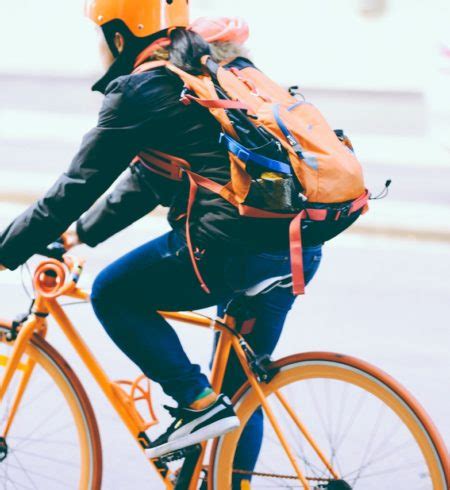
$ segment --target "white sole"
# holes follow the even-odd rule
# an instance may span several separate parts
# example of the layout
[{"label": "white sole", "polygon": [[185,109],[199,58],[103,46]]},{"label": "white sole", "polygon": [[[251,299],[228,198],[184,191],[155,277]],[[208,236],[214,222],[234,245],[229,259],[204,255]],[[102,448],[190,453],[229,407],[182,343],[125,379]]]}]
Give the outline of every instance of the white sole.
[{"label": "white sole", "polygon": [[240,427],[240,422],[237,416],[220,420],[197,431],[187,436],[169,442],[156,448],[152,448],[145,450],[145,455],[151,459],[157,458],[181,449],[189,447],[207,440],[212,439],[232,431]]}]

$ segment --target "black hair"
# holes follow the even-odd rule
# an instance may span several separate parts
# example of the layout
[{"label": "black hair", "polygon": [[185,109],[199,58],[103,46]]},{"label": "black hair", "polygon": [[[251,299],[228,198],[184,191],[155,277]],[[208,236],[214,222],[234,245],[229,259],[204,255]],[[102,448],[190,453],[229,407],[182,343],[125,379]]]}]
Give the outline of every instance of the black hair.
[{"label": "black hair", "polygon": [[172,42],[168,52],[170,52],[169,59],[172,64],[185,71],[194,74],[198,74],[202,72],[201,59],[203,56],[211,54],[210,45],[198,34],[190,30],[187,30],[183,28],[175,28],[170,33],[170,38]]}]

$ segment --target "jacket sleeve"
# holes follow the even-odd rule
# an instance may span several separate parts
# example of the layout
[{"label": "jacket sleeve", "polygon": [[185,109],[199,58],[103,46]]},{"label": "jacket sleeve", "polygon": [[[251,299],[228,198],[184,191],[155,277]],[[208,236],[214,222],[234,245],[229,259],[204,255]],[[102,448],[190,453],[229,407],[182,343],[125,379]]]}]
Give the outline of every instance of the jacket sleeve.
[{"label": "jacket sleeve", "polygon": [[94,247],[126,228],[152,211],[159,205],[167,207],[171,206],[175,194],[178,188],[178,182],[169,180],[145,169],[140,163],[132,165],[110,194],[100,200],[79,219],[76,225],[77,232],[81,241],[89,246]]},{"label": "jacket sleeve", "polygon": [[92,247],[94,247],[110,238],[117,233],[123,230],[156,208],[159,204],[159,200],[157,195],[150,186],[146,185],[137,172],[136,168],[133,165],[127,173],[110,194],[99,201],[83,216],[78,221],[76,227],[78,236],[82,242]]},{"label": "jacket sleeve", "polygon": [[62,174],[46,195],[11,223],[0,235],[0,263],[9,269],[14,270],[57,238],[95,202],[111,185],[127,167],[132,158],[137,154],[139,147],[138,137],[139,131],[138,123],[134,121],[127,103],[127,87],[128,79],[119,78],[108,87],[97,126],[84,137],[81,147],[67,171]]}]

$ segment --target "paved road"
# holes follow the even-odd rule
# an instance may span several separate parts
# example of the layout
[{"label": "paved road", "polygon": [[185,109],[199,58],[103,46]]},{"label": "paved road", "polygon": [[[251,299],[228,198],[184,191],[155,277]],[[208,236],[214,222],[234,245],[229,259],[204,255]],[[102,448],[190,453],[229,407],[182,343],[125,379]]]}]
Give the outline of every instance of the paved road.
[{"label": "paved road", "polygon": [[[322,269],[305,298],[298,300],[288,320],[283,338],[276,353],[276,358],[299,351],[324,350],[343,352],[363,358],[379,366],[393,375],[410,389],[423,403],[434,419],[448,442],[450,442],[450,399],[445,394],[450,383],[450,330],[447,323],[450,313],[449,293],[450,253],[449,245],[369,238],[356,235],[347,235],[326,248]],[[67,357],[87,386],[99,419],[105,451],[105,490],[128,489],[147,484],[149,488],[158,488],[157,481],[149,472],[146,463],[94,384],[88,378],[86,372],[56,330],[52,327],[49,338]],[[139,372],[110,342],[95,319],[88,305],[69,310],[78,327],[113,378],[135,377]],[[128,249],[162,232],[166,225],[158,218],[148,219],[113,239],[110,243],[95,250],[79,249],[89,259],[84,284],[88,287],[93,277],[103,266]],[[0,275],[0,315],[12,315],[26,308],[27,301],[19,283],[18,273],[5,273]],[[181,327],[180,332],[183,342],[193,358],[200,361],[206,369],[212,339],[209,333],[195,331],[189,327]],[[157,391],[157,402],[163,402],[163,396]],[[7,217],[3,215],[0,219],[0,227]],[[7,215],[13,213],[14,209],[9,208]]]},{"label": "paved road", "polygon": [[[383,239],[349,235],[327,247],[322,270],[306,297],[298,301],[289,318],[277,357],[303,350],[324,350],[341,351],[369,360],[391,373],[412,390],[428,409],[445,436],[450,442],[450,399],[444,395],[450,382],[450,354],[449,303],[450,247],[446,244]],[[359,132],[414,137],[423,135],[425,114],[423,101],[413,94],[396,97],[389,95],[347,94],[344,100],[330,93],[311,91],[310,95],[329,114],[335,124]],[[51,114],[61,118],[61,124],[70,125],[72,117],[91,116],[94,121],[100,98],[87,92],[87,81],[22,79],[3,77],[0,81],[0,107],[5,111],[27,111]],[[132,488],[146,484],[150,488],[157,488],[154,477],[148,472],[148,466],[92,382],[85,381],[100,421],[105,450],[105,489]],[[400,201],[424,202],[449,205],[450,167],[372,165],[368,161],[366,167],[369,184],[376,189],[388,176],[396,179],[392,197]],[[20,137],[0,139],[0,171],[26,171],[60,173],[76,149],[74,141],[29,139]],[[82,332],[113,378],[134,377],[138,372],[112,345],[94,318],[89,307],[77,307],[69,311]],[[113,239],[108,246],[82,251],[88,258],[88,270],[84,280],[87,286],[102,267],[128,249],[162,232],[166,226],[157,218],[150,218]],[[0,274],[0,315],[12,315],[27,308],[17,273]],[[210,334],[189,329],[180,331],[187,349],[206,366],[211,342]],[[50,338],[72,363],[83,380],[88,380],[86,373],[56,330],[52,328]],[[0,229],[22,208],[0,202]]]}]

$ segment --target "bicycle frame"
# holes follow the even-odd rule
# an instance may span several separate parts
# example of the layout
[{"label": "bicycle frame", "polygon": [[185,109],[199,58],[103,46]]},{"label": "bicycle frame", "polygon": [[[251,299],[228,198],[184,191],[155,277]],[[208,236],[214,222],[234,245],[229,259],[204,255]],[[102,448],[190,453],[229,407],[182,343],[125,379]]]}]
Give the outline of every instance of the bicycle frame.
[{"label": "bicycle frame", "polygon": [[[121,387],[121,382],[115,382],[110,379],[59,304],[56,297],[46,297],[38,291],[32,314],[19,330],[11,355],[6,364],[3,378],[0,383],[0,404],[9,386],[14,373],[18,367],[24,372],[16,392],[8,417],[3,436],[5,438],[11,426],[32,373],[34,366],[30,360],[24,364],[20,364],[28,342],[34,334],[45,337],[47,330],[47,315],[52,316],[130,432],[143,451],[148,447],[149,440],[145,432],[150,426],[157,422],[152,409],[150,411],[155,420],[149,424],[145,422],[135,406],[130,403],[130,399]],[[221,333],[213,364],[211,382],[213,388],[217,393],[221,390],[231,349],[235,351],[250,384],[260,400],[261,405],[298,477],[306,490],[310,490],[310,485],[299,467],[292,450],[280,427],[264,393],[264,388],[250,368],[242,343],[242,338],[234,334],[236,325],[233,317],[226,315],[224,319],[214,320],[192,312],[179,313],[167,312],[160,312],[166,319],[214,330]],[[276,392],[276,395],[296,426],[334,477],[339,477],[307,430],[281,393]],[[195,490],[198,485],[207,443],[203,443],[191,480],[189,490]],[[167,489],[173,489],[174,485],[167,467],[155,461],[149,460],[161,478]],[[63,295],[72,298],[89,301],[89,293],[78,288],[74,282],[71,287],[65,290]]]}]

